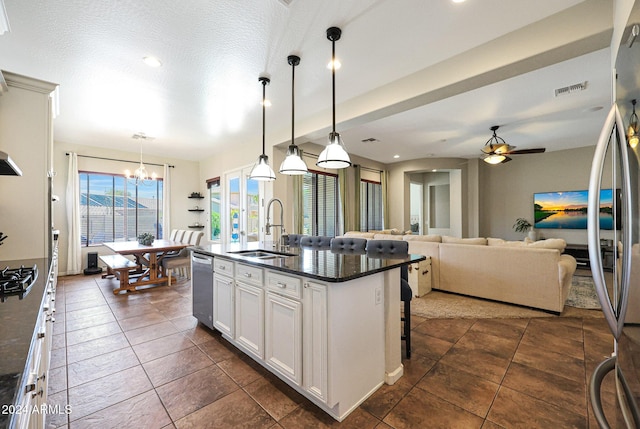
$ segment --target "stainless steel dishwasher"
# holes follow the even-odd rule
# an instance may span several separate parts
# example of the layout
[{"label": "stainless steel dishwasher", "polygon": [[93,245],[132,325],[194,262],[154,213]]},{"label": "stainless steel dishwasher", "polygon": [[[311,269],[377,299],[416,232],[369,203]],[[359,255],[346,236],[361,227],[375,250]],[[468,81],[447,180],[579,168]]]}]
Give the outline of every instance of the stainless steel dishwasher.
[{"label": "stainless steel dishwasher", "polygon": [[201,323],[213,329],[213,288],[214,266],[214,257],[194,252],[191,251],[192,284],[193,316],[197,318]]}]

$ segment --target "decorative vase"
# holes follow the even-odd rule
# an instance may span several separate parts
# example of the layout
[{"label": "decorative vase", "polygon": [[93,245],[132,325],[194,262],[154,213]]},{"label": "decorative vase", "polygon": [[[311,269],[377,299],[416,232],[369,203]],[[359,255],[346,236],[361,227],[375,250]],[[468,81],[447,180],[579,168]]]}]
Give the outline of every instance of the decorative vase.
[{"label": "decorative vase", "polygon": [[535,241],[537,240],[537,231],[533,228],[531,228],[528,233],[528,236],[530,240]]}]

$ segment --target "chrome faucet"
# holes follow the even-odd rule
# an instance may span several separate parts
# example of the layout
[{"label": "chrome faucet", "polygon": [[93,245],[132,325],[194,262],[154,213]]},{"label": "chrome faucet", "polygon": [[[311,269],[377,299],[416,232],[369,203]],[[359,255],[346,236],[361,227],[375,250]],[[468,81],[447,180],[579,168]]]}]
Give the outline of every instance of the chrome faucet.
[{"label": "chrome faucet", "polygon": [[[285,234],[285,229],[284,225],[283,216],[284,210],[282,201],[276,198],[272,198],[267,204],[266,213],[267,215],[265,229],[265,235],[271,235],[271,227],[280,227],[281,231],[280,238]],[[279,203],[281,212],[280,213],[280,224],[270,224],[270,210],[271,206],[274,201]],[[280,243],[283,244],[285,243]]]}]

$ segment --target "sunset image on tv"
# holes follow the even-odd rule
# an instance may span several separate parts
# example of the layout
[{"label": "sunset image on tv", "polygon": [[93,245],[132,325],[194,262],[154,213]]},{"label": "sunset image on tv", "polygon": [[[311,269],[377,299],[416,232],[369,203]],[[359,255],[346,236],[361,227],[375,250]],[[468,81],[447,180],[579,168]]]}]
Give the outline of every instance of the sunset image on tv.
[{"label": "sunset image on tv", "polygon": [[[534,194],[534,228],[573,229],[587,229],[587,214],[588,194],[588,190],[578,191],[540,193]],[[600,190],[600,229],[613,229],[613,222],[614,218],[613,213],[614,206],[613,189]]]}]

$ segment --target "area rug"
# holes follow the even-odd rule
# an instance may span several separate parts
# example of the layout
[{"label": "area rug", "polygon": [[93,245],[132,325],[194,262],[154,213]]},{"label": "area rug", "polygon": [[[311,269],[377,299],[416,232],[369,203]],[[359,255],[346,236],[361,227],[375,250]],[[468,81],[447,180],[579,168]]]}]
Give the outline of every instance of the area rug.
[{"label": "area rug", "polygon": [[577,308],[588,309],[599,309],[601,308],[592,277],[588,276],[573,276],[572,283],[565,305]]},{"label": "area rug", "polygon": [[[498,318],[525,318],[558,317],[556,314],[515,305],[503,303],[434,290],[419,298],[414,298],[411,302],[411,314],[423,318],[462,318],[475,319]],[[598,309],[590,309],[573,307],[567,304],[559,317],[604,318],[602,311]],[[575,294],[580,296],[580,291],[587,288],[585,278],[581,276],[574,276],[572,284],[577,285]]]}]

